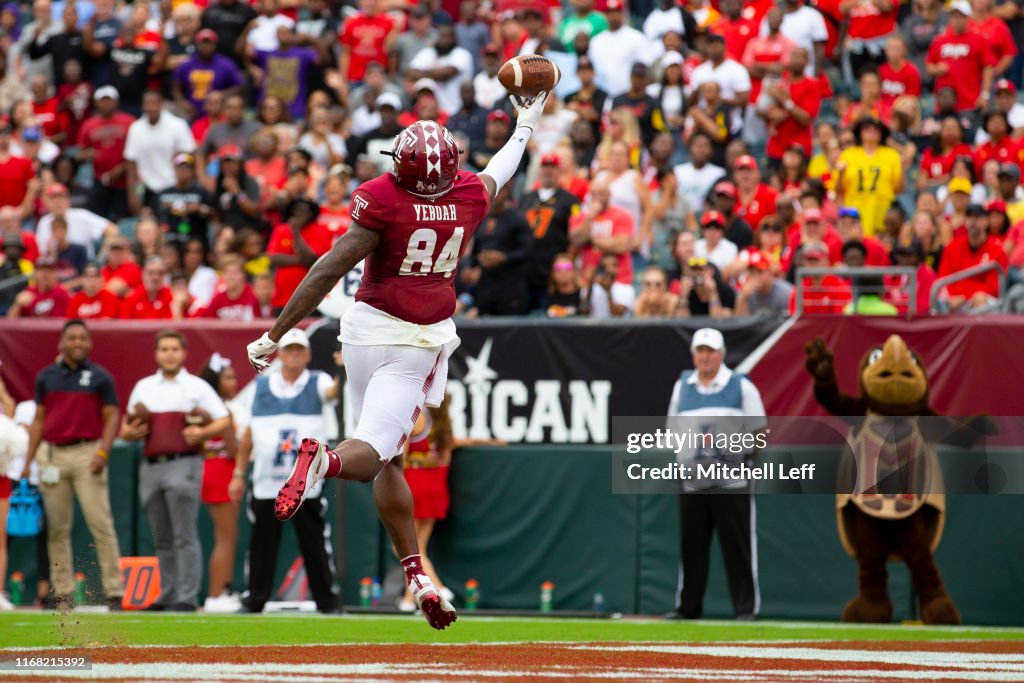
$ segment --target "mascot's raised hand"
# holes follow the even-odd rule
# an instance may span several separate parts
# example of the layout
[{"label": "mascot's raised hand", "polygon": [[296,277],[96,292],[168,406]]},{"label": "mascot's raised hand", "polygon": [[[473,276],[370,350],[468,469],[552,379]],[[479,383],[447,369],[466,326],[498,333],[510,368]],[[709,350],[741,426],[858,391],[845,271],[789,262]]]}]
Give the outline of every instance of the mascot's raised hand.
[{"label": "mascot's raised hand", "polygon": [[817,381],[827,381],[835,379],[834,354],[821,337],[817,337],[805,344],[806,367],[809,372]]}]

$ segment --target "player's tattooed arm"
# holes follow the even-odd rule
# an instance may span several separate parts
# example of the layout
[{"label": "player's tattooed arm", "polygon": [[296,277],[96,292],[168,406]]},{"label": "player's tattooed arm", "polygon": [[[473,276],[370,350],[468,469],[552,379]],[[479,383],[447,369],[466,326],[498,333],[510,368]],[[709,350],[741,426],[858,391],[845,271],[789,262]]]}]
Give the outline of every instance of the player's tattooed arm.
[{"label": "player's tattooed arm", "polygon": [[380,239],[379,233],[363,227],[353,221],[345,234],[334,244],[331,250],[317,260],[289,300],[269,333],[270,339],[276,342],[288,331],[310,314],[323,300],[339,280],[378,246]]}]

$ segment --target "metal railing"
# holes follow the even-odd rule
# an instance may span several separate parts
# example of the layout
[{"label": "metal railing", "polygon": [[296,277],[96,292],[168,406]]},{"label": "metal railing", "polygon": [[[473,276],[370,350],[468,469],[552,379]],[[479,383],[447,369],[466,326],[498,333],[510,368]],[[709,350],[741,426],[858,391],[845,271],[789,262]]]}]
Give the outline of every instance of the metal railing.
[{"label": "metal railing", "polygon": [[[876,277],[880,279],[890,275],[903,276],[908,276],[909,297],[907,302],[909,315],[917,314],[917,268],[906,266],[893,266],[891,267],[800,267],[796,269],[796,314],[804,314],[804,295],[806,291],[821,291],[821,288],[804,288],[804,278],[809,277],[831,275],[841,278],[849,284],[850,301],[855,303],[859,295],[866,293],[883,294],[873,287],[869,293],[863,286],[858,284],[858,278],[862,276]],[[848,291],[844,286],[843,293]]]},{"label": "metal railing", "polygon": [[32,276],[21,274],[0,281],[0,298],[10,289],[21,288],[29,282]]},{"label": "metal railing", "polygon": [[938,307],[939,295],[944,288],[953,283],[985,273],[992,270],[997,270],[999,275],[998,292],[998,299],[1003,300],[1006,287],[1006,274],[1002,266],[993,260],[969,268],[938,279],[934,282],[930,298],[930,308],[932,313],[940,312]]}]

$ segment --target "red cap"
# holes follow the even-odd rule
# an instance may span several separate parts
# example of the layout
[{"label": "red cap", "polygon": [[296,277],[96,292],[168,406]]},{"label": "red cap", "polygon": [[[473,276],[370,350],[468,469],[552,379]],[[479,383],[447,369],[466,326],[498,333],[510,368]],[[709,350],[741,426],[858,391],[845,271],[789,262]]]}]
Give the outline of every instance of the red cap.
[{"label": "red cap", "polygon": [[486,119],[487,122],[498,120],[502,121],[506,123],[511,123],[511,119],[508,114],[501,110],[494,110],[489,113]]},{"label": "red cap", "polygon": [[989,212],[995,211],[1002,212],[1006,212],[1006,203],[1002,200],[997,199],[988,202],[985,206],[985,210]]},{"label": "red cap", "polygon": [[758,270],[767,270],[771,268],[771,262],[760,250],[749,253],[748,267]]},{"label": "red cap", "polygon": [[735,185],[729,181],[721,181],[714,185],[713,192],[715,194],[726,194],[730,196],[734,199],[738,199],[738,191]]},{"label": "red cap", "polygon": [[1010,80],[1004,78],[996,81],[994,88],[994,91],[997,93],[1001,91],[1008,91],[1015,94],[1016,93],[1016,89],[1014,85]]},{"label": "red cap", "polygon": [[708,226],[712,224],[717,224],[724,228],[726,224],[726,220],[723,214],[717,211],[707,211],[702,215],[701,222],[702,226]]},{"label": "red cap", "polygon": [[622,11],[624,8],[624,3],[620,0],[607,0],[606,7],[606,11]]},{"label": "red cap", "polygon": [[735,160],[734,167],[736,169],[758,169],[758,164],[754,157],[747,155],[741,155]]},{"label": "red cap", "polygon": [[234,144],[225,144],[218,149],[217,153],[217,157],[222,159],[224,158],[239,159],[243,158],[244,154],[238,145]]},{"label": "red cap", "polygon": [[45,197],[51,197],[59,195],[68,195],[68,188],[64,185],[60,183],[52,183],[47,189],[45,193]]},{"label": "red cap", "polygon": [[823,214],[819,209],[815,208],[809,208],[804,211],[802,215],[804,222],[821,222],[823,219]]},{"label": "red cap", "polygon": [[543,166],[555,166],[557,167],[561,165],[561,159],[558,154],[553,152],[550,152],[543,155],[540,160],[540,164]]},{"label": "red cap", "polygon": [[213,30],[208,28],[206,29],[202,29],[195,34],[195,39],[196,43],[206,41],[217,42],[218,38],[217,33]]}]

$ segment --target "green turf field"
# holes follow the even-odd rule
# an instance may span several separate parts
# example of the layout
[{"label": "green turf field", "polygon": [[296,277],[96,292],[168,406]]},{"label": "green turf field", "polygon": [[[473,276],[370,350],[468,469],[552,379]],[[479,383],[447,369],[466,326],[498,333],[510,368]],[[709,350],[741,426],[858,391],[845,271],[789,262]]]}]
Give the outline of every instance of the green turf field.
[{"label": "green turf field", "polygon": [[101,645],[272,645],[368,642],[382,643],[592,641],[863,640],[1024,640],[1024,628],[1008,628],[893,626],[868,626],[807,622],[733,622],[725,621],[671,622],[643,619],[617,619],[501,618],[464,616],[451,628],[443,632],[432,631],[420,617],[341,616],[160,614],[124,613],[74,613],[62,616],[52,613],[20,611],[0,614],[0,647],[96,646]]}]

